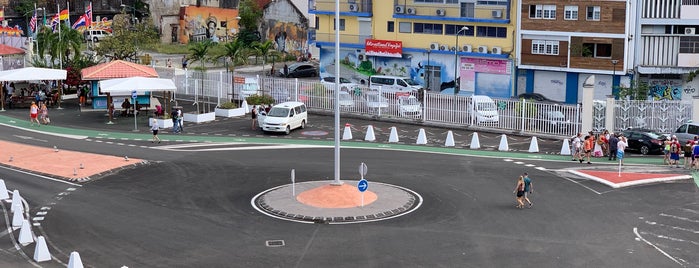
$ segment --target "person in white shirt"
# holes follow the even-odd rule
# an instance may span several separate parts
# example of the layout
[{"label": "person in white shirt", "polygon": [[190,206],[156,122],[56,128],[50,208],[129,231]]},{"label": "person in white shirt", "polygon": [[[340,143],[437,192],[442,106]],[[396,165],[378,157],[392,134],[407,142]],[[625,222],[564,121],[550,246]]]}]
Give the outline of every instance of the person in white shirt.
[{"label": "person in white shirt", "polygon": [[620,134],[619,140],[617,143],[617,157],[622,165],[623,165],[623,161],[624,153],[625,148],[628,147],[627,140],[623,135],[624,134]]},{"label": "person in white shirt", "polygon": [[581,152],[582,152],[581,148],[582,146],[581,133],[577,133],[577,135],[573,137],[572,144],[572,157],[571,161],[578,161],[576,160],[582,159]]}]

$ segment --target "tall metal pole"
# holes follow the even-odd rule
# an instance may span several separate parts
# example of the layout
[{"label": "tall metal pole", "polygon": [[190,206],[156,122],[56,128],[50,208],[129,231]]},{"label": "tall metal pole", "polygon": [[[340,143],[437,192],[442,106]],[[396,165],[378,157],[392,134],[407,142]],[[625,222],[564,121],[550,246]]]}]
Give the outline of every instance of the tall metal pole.
[{"label": "tall metal pole", "polygon": [[456,102],[457,98],[456,97],[460,88],[458,69],[459,62],[458,61],[458,54],[459,46],[458,42],[460,33],[469,29],[468,27],[464,26],[460,29],[460,30],[456,32],[456,39],[454,53],[454,89],[453,110],[453,120],[456,121]]},{"label": "tall metal pole", "polygon": [[617,63],[618,65],[618,60],[612,60],[613,68],[612,84],[612,92],[614,92],[614,82],[616,74],[615,73]]},{"label": "tall metal pole", "polygon": [[340,108],[339,104],[340,78],[340,8],[340,0],[335,0],[335,64],[334,62],[335,70],[335,85],[334,96],[335,100],[334,115],[334,124],[335,128],[334,137],[335,144],[334,149],[334,178],[333,185],[340,185],[344,184],[340,180]]}]

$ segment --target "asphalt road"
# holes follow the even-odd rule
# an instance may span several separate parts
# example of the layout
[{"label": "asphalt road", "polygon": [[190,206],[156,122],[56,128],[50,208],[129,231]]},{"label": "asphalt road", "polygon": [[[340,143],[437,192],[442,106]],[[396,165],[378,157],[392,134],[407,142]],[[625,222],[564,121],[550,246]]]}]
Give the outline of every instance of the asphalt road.
[{"label": "asphalt road", "polygon": [[[463,156],[424,152],[366,149],[342,149],[342,178],[357,179],[356,166],[362,161],[369,165],[368,179],[409,188],[424,197],[424,205],[413,213],[390,220],[364,224],[334,225],[292,223],[264,216],[251,207],[250,200],[256,194],[269,188],[288,183],[290,169],[296,169],[297,181],[332,179],[332,148],[314,148],[250,149],[250,144],[219,144],[203,146],[189,142],[168,142],[160,145],[141,140],[107,142],[97,139],[74,140],[0,126],[3,139],[37,145],[60,144],[60,148],[117,155],[127,155],[150,160],[149,164],[105,176],[80,186],[74,186],[2,169],[0,174],[11,189],[19,188],[30,204],[32,216],[45,207],[50,207],[37,232],[46,236],[53,255],[66,264],[70,251],[79,251],[86,267],[317,267],[321,266],[364,267],[495,267],[520,266],[524,263],[542,267],[673,267],[679,265],[639,238],[633,230],[687,267],[699,266],[695,233],[699,193],[693,182],[683,181],[613,190],[557,171],[574,165],[568,161],[510,160],[506,154],[498,157]],[[534,180],[533,209],[514,209],[514,178],[526,170]],[[17,253],[7,250],[1,253],[0,263],[14,267],[33,267]],[[283,240],[283,247],[267,247],[266,241]],[[60,267],[60,262],[40,263],[44,267]],[[30,247],[25,254],[31,257],[34,249]],[[9,238],[1,241],[8,248]]]}]

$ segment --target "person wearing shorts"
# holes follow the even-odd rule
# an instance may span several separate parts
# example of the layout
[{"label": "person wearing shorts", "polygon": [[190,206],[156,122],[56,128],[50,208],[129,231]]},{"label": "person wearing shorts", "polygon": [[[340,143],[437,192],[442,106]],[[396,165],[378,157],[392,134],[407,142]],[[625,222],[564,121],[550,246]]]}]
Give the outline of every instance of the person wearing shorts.
[{"label": "person wearing shorts", "polygon": [[624,152],[626,147],[628,146],[626,138],[621,134],[617,143],[617,159],[619,159],[620,163],[620,165],[623,165]]},{"label": "person wearing shorts", "polygon": [[37,106],[36,102],[32,101],[30,108],[30,125],[34,126],[33,125],[35,121],[39,127],[41,124],[39,121],[38,117],[39,109],[38,104]]},{"label": "person wearing shorts", "polygon": [[673,135],[673,136],[671,140],[671,146],[670,159],[671,161],[670,166],[675,165],[676,168],[680,168],[679,164],[681,148],[681,144],[677,140],[676,136]]},{"label": "person wearing shorts", "polygon": [[519,208],[524,208],[523,195],[524,197],[524,185],[523,176],[519,176],[516,186],[513,192],[514,193],[516,194],[516,199],[517,203],[516,207]]},{"label": "person wearing shorts", "polygon": [[683,147],[684,165],[682,166],[686,169],[691,168],[692,158],[692,148],[694,144],[693,140],[687,140],[686,144]]},{"label": "person wearing shorts", "polygon": [[157,119],[153,118],[151,128],[153,134],[153,138],[151,142],[153,143],[156,141],[159,143],[161,143],[161,141],[159,137],[158,136],[159,127]]},{"label": "person wearing shorts", "polygon": [[692,168],[696,170],[697,169],[699,168],[699,143],[694,143],[693,147],[692,148]]}]

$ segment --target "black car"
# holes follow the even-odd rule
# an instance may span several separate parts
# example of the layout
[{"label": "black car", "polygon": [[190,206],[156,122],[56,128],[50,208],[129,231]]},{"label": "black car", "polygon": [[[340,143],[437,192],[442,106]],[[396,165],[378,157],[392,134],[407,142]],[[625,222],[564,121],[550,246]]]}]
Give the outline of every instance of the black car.
[{"label": "black car", "polygon": [[663,149],[663,142],[667,137],[651,130],[639,129],[633,129],[631,130],[626,130],[622,132],[627,139],[628,146],[626,151],[634,151],[639,152],[644,155],[651,153],[661,153]]},{"label": "black car", "polygon": [[[294,63],[285,68],[279,69],[279,73],[281,77],[297,78],[300,77],[314,77],[318,76],[318,69],[314,65],[306,63]],[[288,73],[285,73],[285,69],[288,70]]]},{"label": "black car", "polygon": [[523,94],[519,94],[518,97],[520,99],[532,100],[542,102],[561,103],[560,101],[556,101],[549,99],[543,95],[538,93],[521,93]]}]

